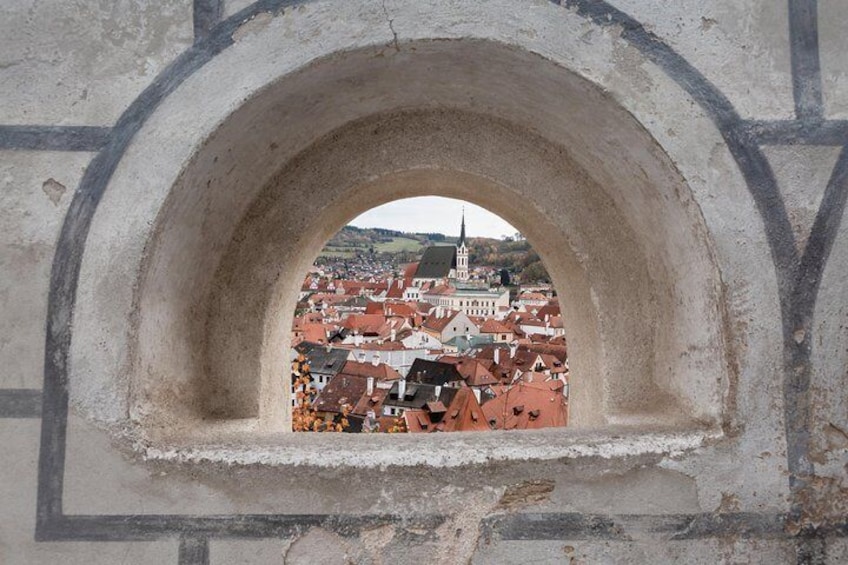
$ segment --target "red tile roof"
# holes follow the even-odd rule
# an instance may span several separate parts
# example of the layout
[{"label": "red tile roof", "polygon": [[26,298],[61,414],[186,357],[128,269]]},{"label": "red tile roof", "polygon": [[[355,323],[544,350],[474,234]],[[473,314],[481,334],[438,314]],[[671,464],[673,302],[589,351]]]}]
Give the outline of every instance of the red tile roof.
[{"label": "red tile roof", "polygon": [[374,336],[379,336],[386,334],[390,331],[386,318],[382,315],[378,314],[351,314],[342,322],[342,326],[353,331],[357,331],[363,335]]},{"label": "red tile roof", "polygon": [[369,362],[347,361],[343,367],[340,374],[344,374],[365,377],[373,377],[377,380],[395,380],[400,378],[400,374],[394,369],[387,364],[381,363],[376,366]]},{"label": "red tile roof", "polygon": [[520,382],[510,387],[499,388],[500,394],[483,405],[483,409],[487,422],[495,429],[535,429],[547,427],[559,427],[567,425],[568,415],[568,405],[563,393],[564,385],[559,379],[540,383],[528,383]]},{"label": "red tile roof", "polygon": [[443,313],[442,317],[437,317],[435,313],[431,314],[423,324],[423,327],[434,332],[441,333],[459,312],[450,310],[443,310],[442,313]]},{"label": "red tile roof", "polygon": [[512,333],[512,329],[504,324],[493,319],[487,319],[480,327],[480,332],[488,334],[497,334]]}]

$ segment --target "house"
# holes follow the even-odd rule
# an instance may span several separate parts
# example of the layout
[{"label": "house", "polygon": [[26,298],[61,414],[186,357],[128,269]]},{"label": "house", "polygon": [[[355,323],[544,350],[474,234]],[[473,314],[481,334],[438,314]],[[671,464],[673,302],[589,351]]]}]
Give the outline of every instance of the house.
[{"label": "house", "polygon": [[425,359],[416,359],[412,365],[406,379],[408,383],[419,383],[433,385],[450,386],[459,387],[464,381],[462,374],[458,371],[455,364],[427,360]]},{"label": "house", "polygon": [[440,340],[436,337],[428,333],[422,329],[416,329],[418,330],[413,330],[407,334],[402,336],[399,334],[400,341],[407,349],[416,349],[439,350],[443,349],[443,346]]},{"label": "house", "polygon": [[518,303],[524,305],[543,306],[547,304],[549,299],[543,294],[536,292],[523,292],[518,299]]},{"label": "house", "polygon": [[390,341],[381,343],[375,342],[363,343],[359,346],[342,345],[349,349],[353,359],[364,363],[369,361],[383,363],[396,370],[400,375],[407,375],[412,365],[416,359],[435,359],[438,354],[433,352],[427,347],[408,348],[400,341]]},{"label": "house", "polygon": [[514,342],[507,348],[500,345],[487,346],[478,351],[474,357],[484,363],[491,373],[503,383],[510,383],[527,371],[542,372],[549,376],[553,367],[561,367],[562,363],[555,356],[543,353],[538,353],[530,350],[525,346],[519,346]]},{"label": "house", "polygon": [[324,418],[335,417],[347,406],[352,412],[361,403],[363,395],[374,396],[374,391],[380,389],[387,390],[400,379],[400,375],[393,369],[385,364],[377,363],[363,363],[355,361],[346,361],[339,373],[335,375],[318,395],[313,404],[314,409]]},{"label": "house", "polygon": [[508,290],[480,288],[474,288],[467,285],[459,288],[455,286],[441,284],[434,286],[427,290],[421,289],[421,299],[436,306],[440,306],[446,309],[461,311],[470,316],[496,316],[500,309],[509,306],[509,294]]},{"label": "house", "polygon": [[467,315],[462,312],[447,310],[437,306],[422,325],[422,329],[427,333],[436,338],[442,343],[444,343],[457,336],[471,336],[480,334],[477,326],[471,321]]},{"label": "house", "polygon": [[457,432],[462,431],[490,431],[490,427],[487,421],[477,398],[471,389],[463,388],[457,390],[449,405],[445,406],[442,402],[427,403],[422,409],[411,409],[403,411],[403,416],[409,433]]},{"label": "house", "polygon": [[449,405],[459,389],[445,386],[408,382],[404,378],[393,383],[389,393],[383,401],[383,416],[400,416],[407,410],[422,410],[431,402],[431,409],[435,407],[434,403],[438,402],[445,406]]},{"label": "house", "polygon": [[491,372],[487,367],[485,362],[474,358],[466,357],[460,357],[444,355],[437,360],[441,363],[454,365],[465,383],[467,387],[484,389],[491,386],[496,385],[500,382]]},{"label": "house", "polygon": [[488,335],[492,336],[492,341],[498,343],[510,343],[515,339],[515,335],[511,328],[503,323],[491,318],[485,320],[479,329],[481,335]]},{"label": "house", "polygon": [[530,382],[518,381],[517,384],[495,387],[496,396],[483,404],[482,409],[487,422],[493,429],[503,430],[524,429],[534,429],[566,426],[568,419],[568,404],[564,392],[564,384],[557,379],[540,382]]},{"label": "house", "polygon": [[469,336],[457,336],[449,340],[443,344],[443,349],[445,353],[464,353],[470,349],[478,348],[484,345],[493,343],[492,336],[490,335],[471,335]]},{"label": "house", "polygon": [[367,390],[368,384],[368,377],[339,373],[330,381],[318,395],[313,403],[313,407],[321,418],[326,419],[337,418],[346,407],[351,410],[357,405]]},{"label": "house", "polygon": [[351,357],[350,351],[308,342],[303,342],[296,347],[296,352],[304,354],[309,362],[310,370],[313,380],[312,385],[317,391],[321,392],[334,376],[341,372],[344,366]]}]

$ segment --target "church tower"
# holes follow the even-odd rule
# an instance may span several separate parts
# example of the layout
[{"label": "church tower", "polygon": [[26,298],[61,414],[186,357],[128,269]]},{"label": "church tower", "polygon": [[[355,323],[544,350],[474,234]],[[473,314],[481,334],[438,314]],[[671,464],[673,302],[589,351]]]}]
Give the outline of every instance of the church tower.
[{"label": "church tower", "polygon": [[464,210],[463,208],[460,236],[457,245],[456,260],[457,258],[456,271],[457,280],[463,282],[468,281],[469,277],[468,248],[466,237],[464,217]]}]

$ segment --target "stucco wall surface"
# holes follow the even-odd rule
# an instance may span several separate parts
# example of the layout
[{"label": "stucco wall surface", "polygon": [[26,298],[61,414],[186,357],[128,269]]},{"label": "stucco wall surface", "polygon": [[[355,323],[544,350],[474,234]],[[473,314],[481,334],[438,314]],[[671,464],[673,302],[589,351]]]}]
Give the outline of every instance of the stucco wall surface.
[{"label": "stucco wall surface", "polygon": [[[842,563],[848,554],[848,224],[843,219],[848,193],[848,62],[845,56],[848,4],[836,0],[740,1],[346,0],[296,1],[66,2],[0,2],[0,446],[0,563],[552,563],[707,562]],[[565,291],[567,316],[582,332],[573,345],[576,365],[596,380],[575,388],[576,425],[564,431],[394,438],[286,435],[285,391],[278,381],[295,282],[327,237],[357,213],[393,198],[420,194],[456,195],[486,205],[526,232]]]}]

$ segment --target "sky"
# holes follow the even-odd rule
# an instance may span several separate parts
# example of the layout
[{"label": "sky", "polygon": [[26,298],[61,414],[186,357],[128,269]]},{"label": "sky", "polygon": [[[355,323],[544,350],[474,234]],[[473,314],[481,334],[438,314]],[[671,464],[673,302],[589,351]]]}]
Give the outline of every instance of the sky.
[{"label": "sky", "polygon": [[351,221],[350,225],[362,228],[372,228],[377,227],[407,232],[441,233],[448,236],[459,236],[463,205],[465,210],[466,232],[467,237],[480,237],[501,238],[506,235],[513,235],[518,231],[500,217],[479,206],[461,200],[432,196],[427,196],[397,200],[369,210]]}]

